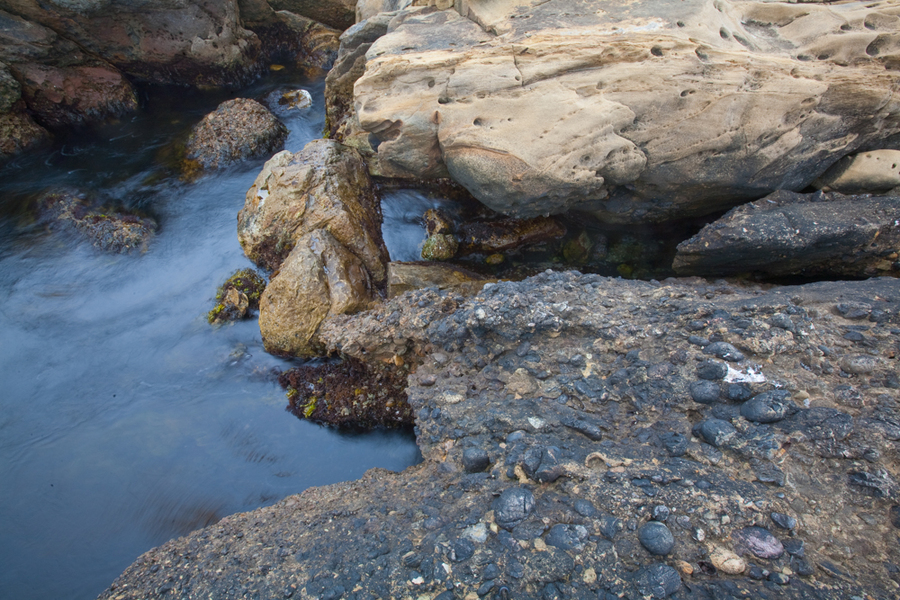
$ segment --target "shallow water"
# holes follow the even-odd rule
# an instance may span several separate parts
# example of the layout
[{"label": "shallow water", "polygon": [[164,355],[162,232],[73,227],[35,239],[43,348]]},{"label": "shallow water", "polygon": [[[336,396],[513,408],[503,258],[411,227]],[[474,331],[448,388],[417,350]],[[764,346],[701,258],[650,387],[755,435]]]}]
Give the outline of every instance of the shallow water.
[{"label": "shallow water", "polygon": [[[421,460],[410,433],[343,434],[304,422],[286,412],[287,398],[271,377],[272,369],[292,366],[263,352],[255,320],[213,328],[204,320],[217,288],[234,270],[250,266],[236,240],[236,215],[262,160],[184,185],[159,165],[171,141],[224,98],[169,90],[151,93],[141,114],[74,136],[51,153],[19,160],[0,170],[0,521],[0,598],[93,598],[144,551],[171,538],[212,523],[225,515],[266,505],[308,487],[357,478],[372,466],[400,470]],[[146,253],[111,256],[68,234],[49,232],[30,221],[22,206],[28,196],[49,186],[62,184],[95,190],[103,200],[149,211],[161,224]],[[285,120],[292,130],[286,147],[294,152],[320,134],[323,122],[322,84],[307,85],[317,102],[312,109]],[[240,95],[254,97],[279,82],[270,81]]]}]

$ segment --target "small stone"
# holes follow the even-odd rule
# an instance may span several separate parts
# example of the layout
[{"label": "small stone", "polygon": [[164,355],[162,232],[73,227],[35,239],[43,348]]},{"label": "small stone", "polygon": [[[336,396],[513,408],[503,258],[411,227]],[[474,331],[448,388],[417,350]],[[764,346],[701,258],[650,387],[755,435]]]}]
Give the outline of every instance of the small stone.
[{"label": "small stone", "polygon": [[494,588],[495,584],[494,580],[490,580],[485,582],[478,588],[476,593],[479,597],[483,597],[490,593],[490,591]]},{"label": "small stone", "polygon": [[676,432],[663,432],[659,437],[669,455],[673,457],[681,457],[686,453],[689,443],[689,441],[686,436]]},{"label": "small stone", "polygon": [[491,580],[495,579],[500,576],[501,573],[499,568],[496,564],[492,563],[486,566],[482,576],[484,580]]},{"label": "small stone", "polygon": [[734,402],[744,402],[750,399],[753,395],[750,386],[744,383],[730,383],[726,386],[725,395],[727,399]]},{"label": "small stone", "polygon": [[662,556],[668,554],[673,549],[675,541],[671,532],[665,524],[655,521],[651,521],[642,525],[638,531],[638,538],[642,545],[652,554]]},{"label": "small stone", "polygon": [[845,318],[849,320],[861,320],[867,318],[871,312],[872,306],[866,303],[854,302],[845,302],[836,305],[837,312]]},{"label": "small stone", "polygon": [[755,565],[752,565],[747,572],[748,578],[755,580],[760,580],[764,579],[771,573],[767,570]]},{"label": "small stone", "polygon": [[457,239],[452,234],[438,233],[427,238],[423,245],[421,253],[422,258],[426,260],[437,261],[444,261],[453,258],[457,253],[459,246]]},{"label": "small stone", "polygon": [[590,585],[597,581],[597,573],[593,568],[589,567],[589,568],[585,569],[582,575],[582,580],[585,584]]},{"label": "small stone", "polygon": [[574,503],[574,510],[580,515],[584,517],[591,518],[595,517],[599,514],[596,508],[590,501],[583,499],[577,499]]},{"label": "small stone", "polygon": [[670,515],[670,510],[667,506],[663,505],[656,505],[652,510],[652,520],[662,522],[666,522]]},{"label": "small stone", "polygon": [[451,561],[456,562],[465,561],[473,556],[475,548],[473,544],[470,540],[463,538],[459,538],[452,544],[449,557]]},{"label": "small stone", "polygon": [[802,540],[795,538],[789,538],[782,543],[787,553],[798,558],[803,558],[805,555],[805,544]]},{"label": "small stone", "polygon": [[588,536],[588,531],[583,525],[561,524],[557,524],[551,528],[545,539],[546,544],[559,548],[563,550],[567,550],[581,547],[584,541]]},{"label": "small stone", "polygon": [[769,320],[769,324],[775,327],[783,329],[789,331],[794,332],[796,328],[793,322],[789,316],[783,313],[777,313]]},{"label": "small stone", "polygon": [[732,551],[725,548],[716,547],[710,555],[710,560],[716,569],[726,574],[733,575],[738,575],[742,573],[746,570],[747,566],[746,562],[740,557]]},{"label": "small stone", "polygon": [[695,426],[695,433],[709,444],[717,448],[721,447],[727,444],[737,435],[737,430],[727,421],[713,418],[706,420]]},{"label": "small stone", "polygon": [[684,576],[691,576],[694,572],[694,567],[689,563],[685,561],[681,560],[673,560],[673,566]]},{"label": "small stone", "polygon": [[708,339],[696,335],[692,335],[687,339],[690,344],[702,347],[708,346],[710,343]]},{"label": "small stone", "polygon": [[864,492],[873,497],[888,498],[892,497],[897,489],[896,483],[886,470],[882,469],[878,469],[873,472],[857,471],[852,471],[848,473],[850,484],[861,488]]},{"label": "small stone", "polygon": [[714,342],[705,347],[703,353],[712,355],[730,362],[738,362],[744,359],[744,355],[736,348],[733,345],[726,342]]},{"label": "small stone", "polygon": [[798,560],[791,563],[793,564],[795,573],[801,576],[806,577],[812,576],[815,572],[814,568],[808,561],[804,560]]},{"label": "small stone", "polygon": [[697,376],[702,379],[712,381],[720,380],[725,378],[728,372],[728,367],[723,363],[715,361],[704,361],[697,366]]},{"label": "small stone", "polygon": [[689,390],[692,399],[696,402],[702,404],[713,404],[719,400],[720,393],[719,384],[714,381],[706,380],[691,382]]},{"label": "small stone", "polygon": [[633,581],[638,591],[642,596],[654,598],[666,598],[679,591],[682,586],[681,578],[678,572],[673,568],[665,564],[657,563],[639,570],[635,573]]},{"label": "small stone", "polygon": [[756,395],[741,406],[740,413],[745,419],[758,423],[773,423],[784,419],[795,406],[791,400],[790,392],[783,390],[773,390]]},{"label": "small stone", "polygon": [[485,471],[490,464],[490,459],[488,453],[482,449],[478,448],[466,448],[463,453],[463,465],[466,472],[471,473],[477,473]]},{"label": "small stone", "polygon": [[868,374],[872,372],[876,369],[877,365],[875,358],[867,355],[846,355],[842,357],[840,364],[841,369],[847,373],[854,374]]},{"label": "small stone", "polygon": [[732,532],[732,538],[734,539],[736,546],[740,548],[742,552],[749,552],[758,558],[769,559],[774,559],[780,557],[784,552],[784,548],[781,542],[769,531],[761,527],[751,526]]},{"label": "small stone", "polygon": [[535,507],[535,498],[531,491],[520,487],[514,487],[506,490],[494,501],[493,506],[495,513],[495,519],[498,525],[504,529],[511,530],[517,525],[530,516]]},{"label": "small stone", "polygon": [[772,512],[770,516],[773,522],[780,527],[784,529],[791,530],[795,529],[797,525],[797,521],[795,518],[785,514],[784,513]]},{"label": "small stone", "polygon": [[777,572],[773,572],[768,575],[768,580],[779,585],[788,585],[790,582],[790,578],[786,575]]}]

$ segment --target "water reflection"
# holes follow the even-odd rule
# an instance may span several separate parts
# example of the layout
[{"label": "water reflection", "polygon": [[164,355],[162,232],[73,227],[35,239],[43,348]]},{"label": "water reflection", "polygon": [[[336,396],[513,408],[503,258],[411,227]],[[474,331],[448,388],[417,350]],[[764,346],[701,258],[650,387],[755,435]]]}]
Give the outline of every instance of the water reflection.
[{"label": "water reflection", "polygon": [[[223,99],[178,91],[179,112],[171,111],[172,98],[161,92],[149,93],[141,114],[81,134],[49,155],[19,159],[0,171],[0,433],[0,597],[21,599],[52,597],[93,598],[144,550],[230,514],[259,507],[310,486],[357,478],[373,466],[399,470],[420,460],[412,436],[398,431],[350,437],[300,421],[285,411],[286,399],[270,373],[290,365],[264,353],[255,321],[211,329],[205,318],[217,286],[235,270],[249,266],[236,240],[236,214],[261,160],[184,185],[157,161],[163,148]],[[90,189],[112,202],[149,211],[160,220],[160,228],[145,254],[109,255],[74,237],[46,232],[22,210],[27,198],[55,184]],[[321,84],[310,89],[317,101],[312,110],[288,117],[288,149],[295,151],[320,134],[323,120]],[[254,97],[279,81],[241,94]]]}]

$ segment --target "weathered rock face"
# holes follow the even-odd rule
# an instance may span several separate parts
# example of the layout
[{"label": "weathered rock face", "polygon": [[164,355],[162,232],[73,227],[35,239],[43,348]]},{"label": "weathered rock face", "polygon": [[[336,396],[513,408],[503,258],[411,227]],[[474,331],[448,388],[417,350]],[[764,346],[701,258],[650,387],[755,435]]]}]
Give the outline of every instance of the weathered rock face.
[{"label": "weathered rock face", "polygon": [[840,160],[825,172],[814,184],[820,189],[827,191],[835,191],[846,194],[853,194],[887,192],[900,186],[900,150],[876,150],[848,156]]},{"label": "weathered rock face", "polygon": [[356,2],[353,0],[269,0],[269,4],[277,11],[287,11],[304,16],[338,29],[343,30],[355,24]]},{"label": "weathered rock face", "polygon": [[376,285],[382,285],[386,279],[387,252],[381,237],[381,212],[363,162],[355,151],[330,140],[314,140],[298,153],[281,152],[268,161],[247,193],[245,205],[238,215],[238,238],[247,256],[265,269],[276,270],[300,238],[317,229],[324,229],[361,260]]},{"label": "weathered rock face", "polygon": [[[893,279],[769,289],[693,281],[631,282],[574,274],[547,273],[519,283],[498,283],[469,298],[432,289],[408,293],[366,313],[330,320],[321,333],[328,345],[374,364],[401,355],[416,368],[406,389],[425,463],[398,474],[373,469],[360,481],[312,489],[267,508],[235,516],[144,554],[102,597],[123,599],[154,597],[163,588],[181,597],[409,598],[663,598],[774,597],[834,600],[852,597],[892,598],[899,590],[897,531],[898,390],[897,359],[900,295]],[[796,412],[775,423],[756,423],[740,415],[743,402],[779,388],[787,392]],[[700,367],[711,361],[724,365],[720,398],[709,404],[696,403],[688,393]],[[716,447],[690,434],[695,424],[725,421],[734,431]],[[665,548],[654,545],[646,531],[663,532]],[[861,332],[864,339],[851,342],[846,331]]]},{"label": "weathered rock face", "polygon": [[186,160],[185,171],[190,174],[200,170],[218,169],[238,161],[269,156],[283,147],[288,134],[287,127],[260,103],[249,99],[239,98],[224,102],[213,112],[204,117],[193,129],[186,145]]},{"label": "weathered rock face", "polygon": [[6,65],[0,62],[0,162],[3,162],[26,150],[36,147],[49,140],[50,136],[49,132],[35,123],[31,117],[25,112],[25,105],[21,98],[21,87]]},{"label": "weathered rock face", "polygon": [[443,289],[450,289],[463,294],[473,294],[480,290],[487,281],[484,277],[465,269],[444,263],[430,262],[391,262],[388,266],[388,298],[396,297],[408,291],[431,287]]},{"label": "weathered rock face", "polygon": [[[15,81],[18,94],[41,125],[52,128],[98,120],[133,110],[137,107],[137,100],[132,86],[114,66],[104,60],[85,52],[76,44],[48,28],[4,11],[0,9],[0,63],[4,63],[4,69]],[[6,102],[11,110],[17,99],[15,90],[7,85]],[[20,124],[25,114],[18,110]]]},{"label": "weathered rock face", "polygon": [[737,207],[718,220],[705,227],[694,237],[679,244],[673,267],[680,274],[721,276],[739,273],[756,272],[774,276],[787,275],[846,277],[866,277],[884,275],[900,275],[900,197],[845,196],[837,193],[798,194],[780,190],[760,200]]},{"label": "weathered rock face", "polygon": [[150,6],[140,0],[88,0],[81,2],[56,2],[51,5],[35,0],[1,0],[0,8],[50,29],[92,55],[107,61],[134,78],[145,81],[203,86],[240,86],[259,72],[258,58],[259,41],[255,35],[240,26],[237,0],[161,0]]},{"label": "weathered rock face", "polygon": [[842,156],[877,144],[900,130],[893,71],[900,66],[894,41],[899,24],[890,5],[783,3],[716,0],[615,2],[599,6],[574,0],[548,3],[513,0],[488,3],[458,3],[461,12],[408,9],[392,19],[389,32],[373,43],[366,56],[365,74],[355,84],[356,111],[361,127],[377,136],[379,167],[386,176],[437,177],[449,173],[489,207],[511,215],[527,217],[579,208],[593,210],[610,222],[658,221],[719,210],[778,189],[803,189]]}]

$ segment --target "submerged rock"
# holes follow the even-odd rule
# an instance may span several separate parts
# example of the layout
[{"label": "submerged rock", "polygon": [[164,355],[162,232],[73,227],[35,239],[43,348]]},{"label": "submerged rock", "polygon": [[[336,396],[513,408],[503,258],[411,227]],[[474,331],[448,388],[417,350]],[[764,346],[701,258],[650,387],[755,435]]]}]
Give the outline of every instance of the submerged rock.
[{"label": "submerged rock", "polygon": [[193,128],[186,145],[184,170],[189,177],[200,171],[222,168],[232,163],[244,160],[269,156],[284,146],[288,132],[287,127],[262,105],[254,100],[240,98],[224,102]]},{"label": "submerged rock", "polygon": [[835,193],[798,194],[780,190],[760,200],[737,207],[718,220],[708,225],[692,238],[679,244],[673,267],[679,274],[716,275],[756,272],[772,276],[785,275],[863,277],[882,275],[900,275],[900,261],[897,254],[900,244],[900,197],[845,196]]},{"label": "submerged rock", "polygon": [[236,320],[248,317],[253,310],[258,310],[261,296],[266,286],[265,279],[258,273],[250,268],[236,271],[217,291],[216,296],[217,305],[207,314],[207,320],[211,323]]}]

